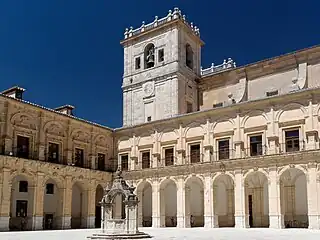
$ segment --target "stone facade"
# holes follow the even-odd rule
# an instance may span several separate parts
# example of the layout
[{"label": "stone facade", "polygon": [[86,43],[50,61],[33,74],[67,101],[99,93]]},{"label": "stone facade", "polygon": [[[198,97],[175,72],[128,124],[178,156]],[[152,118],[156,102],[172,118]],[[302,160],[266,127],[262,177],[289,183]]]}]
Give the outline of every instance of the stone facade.
[{"label": "stone facade", "polygon": [[[307,227],[320,230],[320,146],[319,142],[320,118],[320,47],[309,48],[238,68],[230,58],[218,66],[202,69],[200,61],[202,43],[199,28],[188,23],[179,9],[174,9],[165,17],[143,25],[137,29],[127,29],[122,44],[124,48],[123,105],[124,115],[122,128],[112,129],[82,120],[72,116],[72,105],[52,110],[21,100],[22,88],[16,88],[3,92],[0,97],[0,226],[1,230],[22,229],[61,228],[93,227],[95,218],[100,220],[98,202],[102,199],[103,189],[112,179],[112,173],[119,165],[126,180],[134,185],[139,199],[138,213],[139,225],[159,227],[171,226],[182,227],[203,226],[207,228],[229,226],[242,228],[251,227]],[[124,212],[122,198],[118,196],[113,217],[122,219]]]},{"label": "stone facade", "polygon": [[[113,160],[113,130],[80,120],[70,115],[38,106],[16,98],[2,94],[0,99],[0,230],[6,230],[31,229],[36,230],[45,228],[64,229],[82,227],[95,227],[96,208],[102,197],[103,192],[102,188],[112,180]],[[81,153],[77,155],[77,148]]]}]

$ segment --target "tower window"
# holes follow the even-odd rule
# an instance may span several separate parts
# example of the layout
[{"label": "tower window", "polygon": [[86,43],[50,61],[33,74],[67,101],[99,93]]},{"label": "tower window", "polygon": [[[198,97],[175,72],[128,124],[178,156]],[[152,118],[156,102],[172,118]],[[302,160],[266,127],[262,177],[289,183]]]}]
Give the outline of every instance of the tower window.
[{"label": "tower window", "polygon": [[160,49],[158,52],[158,62],[163,62],[164,60],[164,49]]},{"label": "tower window", "polygon": [[153,44],[149,44],[145,49],[144,54],[145,64],[145,68],[150,68],[154,67],[155,61],[154,53],[155,49],[154,45]]},{"label": "tower window", "polygon": [[141,65],[141,61],[140,57],[136,57],[135,60],[135,67],[136,71],[138,69],[140,69]]},{"label": "tower window", "polygon": [[188,43],[186,46],[186,66],[191,69],[193,69],[193,51],[190,45]]}]

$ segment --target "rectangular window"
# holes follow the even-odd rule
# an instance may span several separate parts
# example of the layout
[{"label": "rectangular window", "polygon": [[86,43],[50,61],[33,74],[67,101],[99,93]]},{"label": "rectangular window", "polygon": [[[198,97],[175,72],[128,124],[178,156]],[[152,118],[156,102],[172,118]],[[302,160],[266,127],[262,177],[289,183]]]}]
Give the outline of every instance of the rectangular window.
[{"label": "rectangular window", "polygon": [[263,154],[262,141],[262,135],[258,135],[254,136],[250,136],[250,156],[256,156],[261,155]]},{"label": "rectangular window", "polygon": [[276,91],[272,91],[266,92],[266,96],[268,97],[278,95],[278,90],[274,90]]},{"label": "rectangular window", "polygon": [[105,170],[105,154],[99,153],[98,154],[98,162],[97,166],[98,170],[103,171]]},{"label": "rectangular window", "polygon": [[213,104],[213,108],[222,107],[223,107],[223,103],[221,102],[219,103]]},{"label": "rectangular window", "polygon": [[19,136],[17,136],[17,143],[16,156],[20,158],[24,158],[28,159],[29,157],[29,148],[30,144],[29,141],[29,137]]},{"label": "rectangular window", "polygon": [[121,158],[121,167],[122,171],[128,171],[128,155],[122,155]]},{"label": "rectangular window", "polygon": [[28,201],[24,200],[17,200],[16,203],[16,217],[26,217],[27,215],[27,211]]},{"label": "rectangular window", "polygon": [[150,122],[152,120],[151,116],[148,116],[147,118],[147,122]]},{"label": "rectangular window", "polygon": [[159,62],[163,62],[164,60],[164,49],[160,49],[158,52],[158,60]]},{"label": "rectangular window", "polygon": [[200,144],[196,144],[194,145],[190,145],[190,163],[196,163],[200,162]]},{"label": "rectangular window", "polygon": [[150,153],[149,151],[147,152],[142,152],[142,169],[150,168]]},{"label": "rectangular window", "polygon": [[83,149],[75,148],[75,152],[74,165],[78,167],[83,167],[84,165],[84,151]]},{"label": "rectangular window", "polygon": [[50,195],[54,194],[54,184],[50,183],[46,184],[46,194],[52,194]]},{"label": "rectangular window", "polygon": [[193,112],[193,107],[192,103],[188,102],[187,103],[187,113],[189,113]]},{"label": "rectangular window", "polygon": [[48,151],[48,161],[54,163],[58,163],[59,161],[59,144],[49,142]]},{"label": "rectangular window", "polygon": [[19,184],[19,192],[28,192],[28,182],[26,181],[20,181]]},{"label": "rectangular window", "polygon": [[174,163],[174,148],[169,148],[165,149],[165,166],[172,166]]},{"label": "rectangular window", "polygon": [[297,129],[295,130],[289,130],[285,131],[285,140],[286,152],[291,152],[298,151],[300,150],[299,137],[299,130]]},{"label": "rectangular window", "polygon": [[136,71],[138,69],[140,69],[141,65],[141,61],[140,57],[136,57],[135,60],[135,67]]},{"label": "rectangular window", "polygon": [[220,160],[225,159],[229,159],[230,157],[229,150],[230,152],[229,145],[229,139],[224,139],[226,140],[219,140],[218,143],[218,159]]}]

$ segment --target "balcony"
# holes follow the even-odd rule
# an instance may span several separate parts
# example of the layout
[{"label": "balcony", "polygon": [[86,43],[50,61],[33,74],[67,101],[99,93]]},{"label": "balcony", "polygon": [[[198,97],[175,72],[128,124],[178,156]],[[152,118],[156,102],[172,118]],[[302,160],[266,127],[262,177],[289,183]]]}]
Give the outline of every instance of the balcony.
[{"label": "balcony", "polygon": [[19,147],[16,147],[12,148],[12,151],[5,151],[5,147],[4,146],[0,146],[0,155],[13,157],[25,159],[38,161],[41,162],[46,162],[54,164],[64,165],[77,167],[89,169],[94,170],[110,172],[115,172],[117,168],[117,167],[114,160],[113,159],[109,159],[103,170],[98,168],[99,167],[95,164],[96,166],[92,167],[91,161],[87,161],[84,157],[82,160],[75,157],[72,158],[71,161],[68,161],[67,157],[62,154],[54,154],[47,152],[45,152],[45,160],[39,160],[39,153],[36,151],[27,151]]}]

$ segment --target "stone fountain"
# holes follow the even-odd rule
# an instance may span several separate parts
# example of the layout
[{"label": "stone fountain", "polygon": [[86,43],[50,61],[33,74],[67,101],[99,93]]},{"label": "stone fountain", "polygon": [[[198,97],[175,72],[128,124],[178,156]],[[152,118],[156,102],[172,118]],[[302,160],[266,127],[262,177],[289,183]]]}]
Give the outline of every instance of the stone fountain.
[{"label": "stone fountain", "polygon": [[[111,187],[109,187],[104,191],[104,195],[100,203],[101,205],[102,216],[101,225],[101,233],[96,233],[86,238],[90,239],[111,239],[115,240],[126,239],[136,239],[151,238],[151,236],[143,232],[138,232],[138,205],[139,201],[137,197],[134,193],[135,187],[129,186],[123,178],[121,170],[117,169],[116,176]],[[122,195],[124,199],[123,203],[125,207],[125,219],[114,219],[112,213],[115,206],[115,199],[117,195]]]}]

